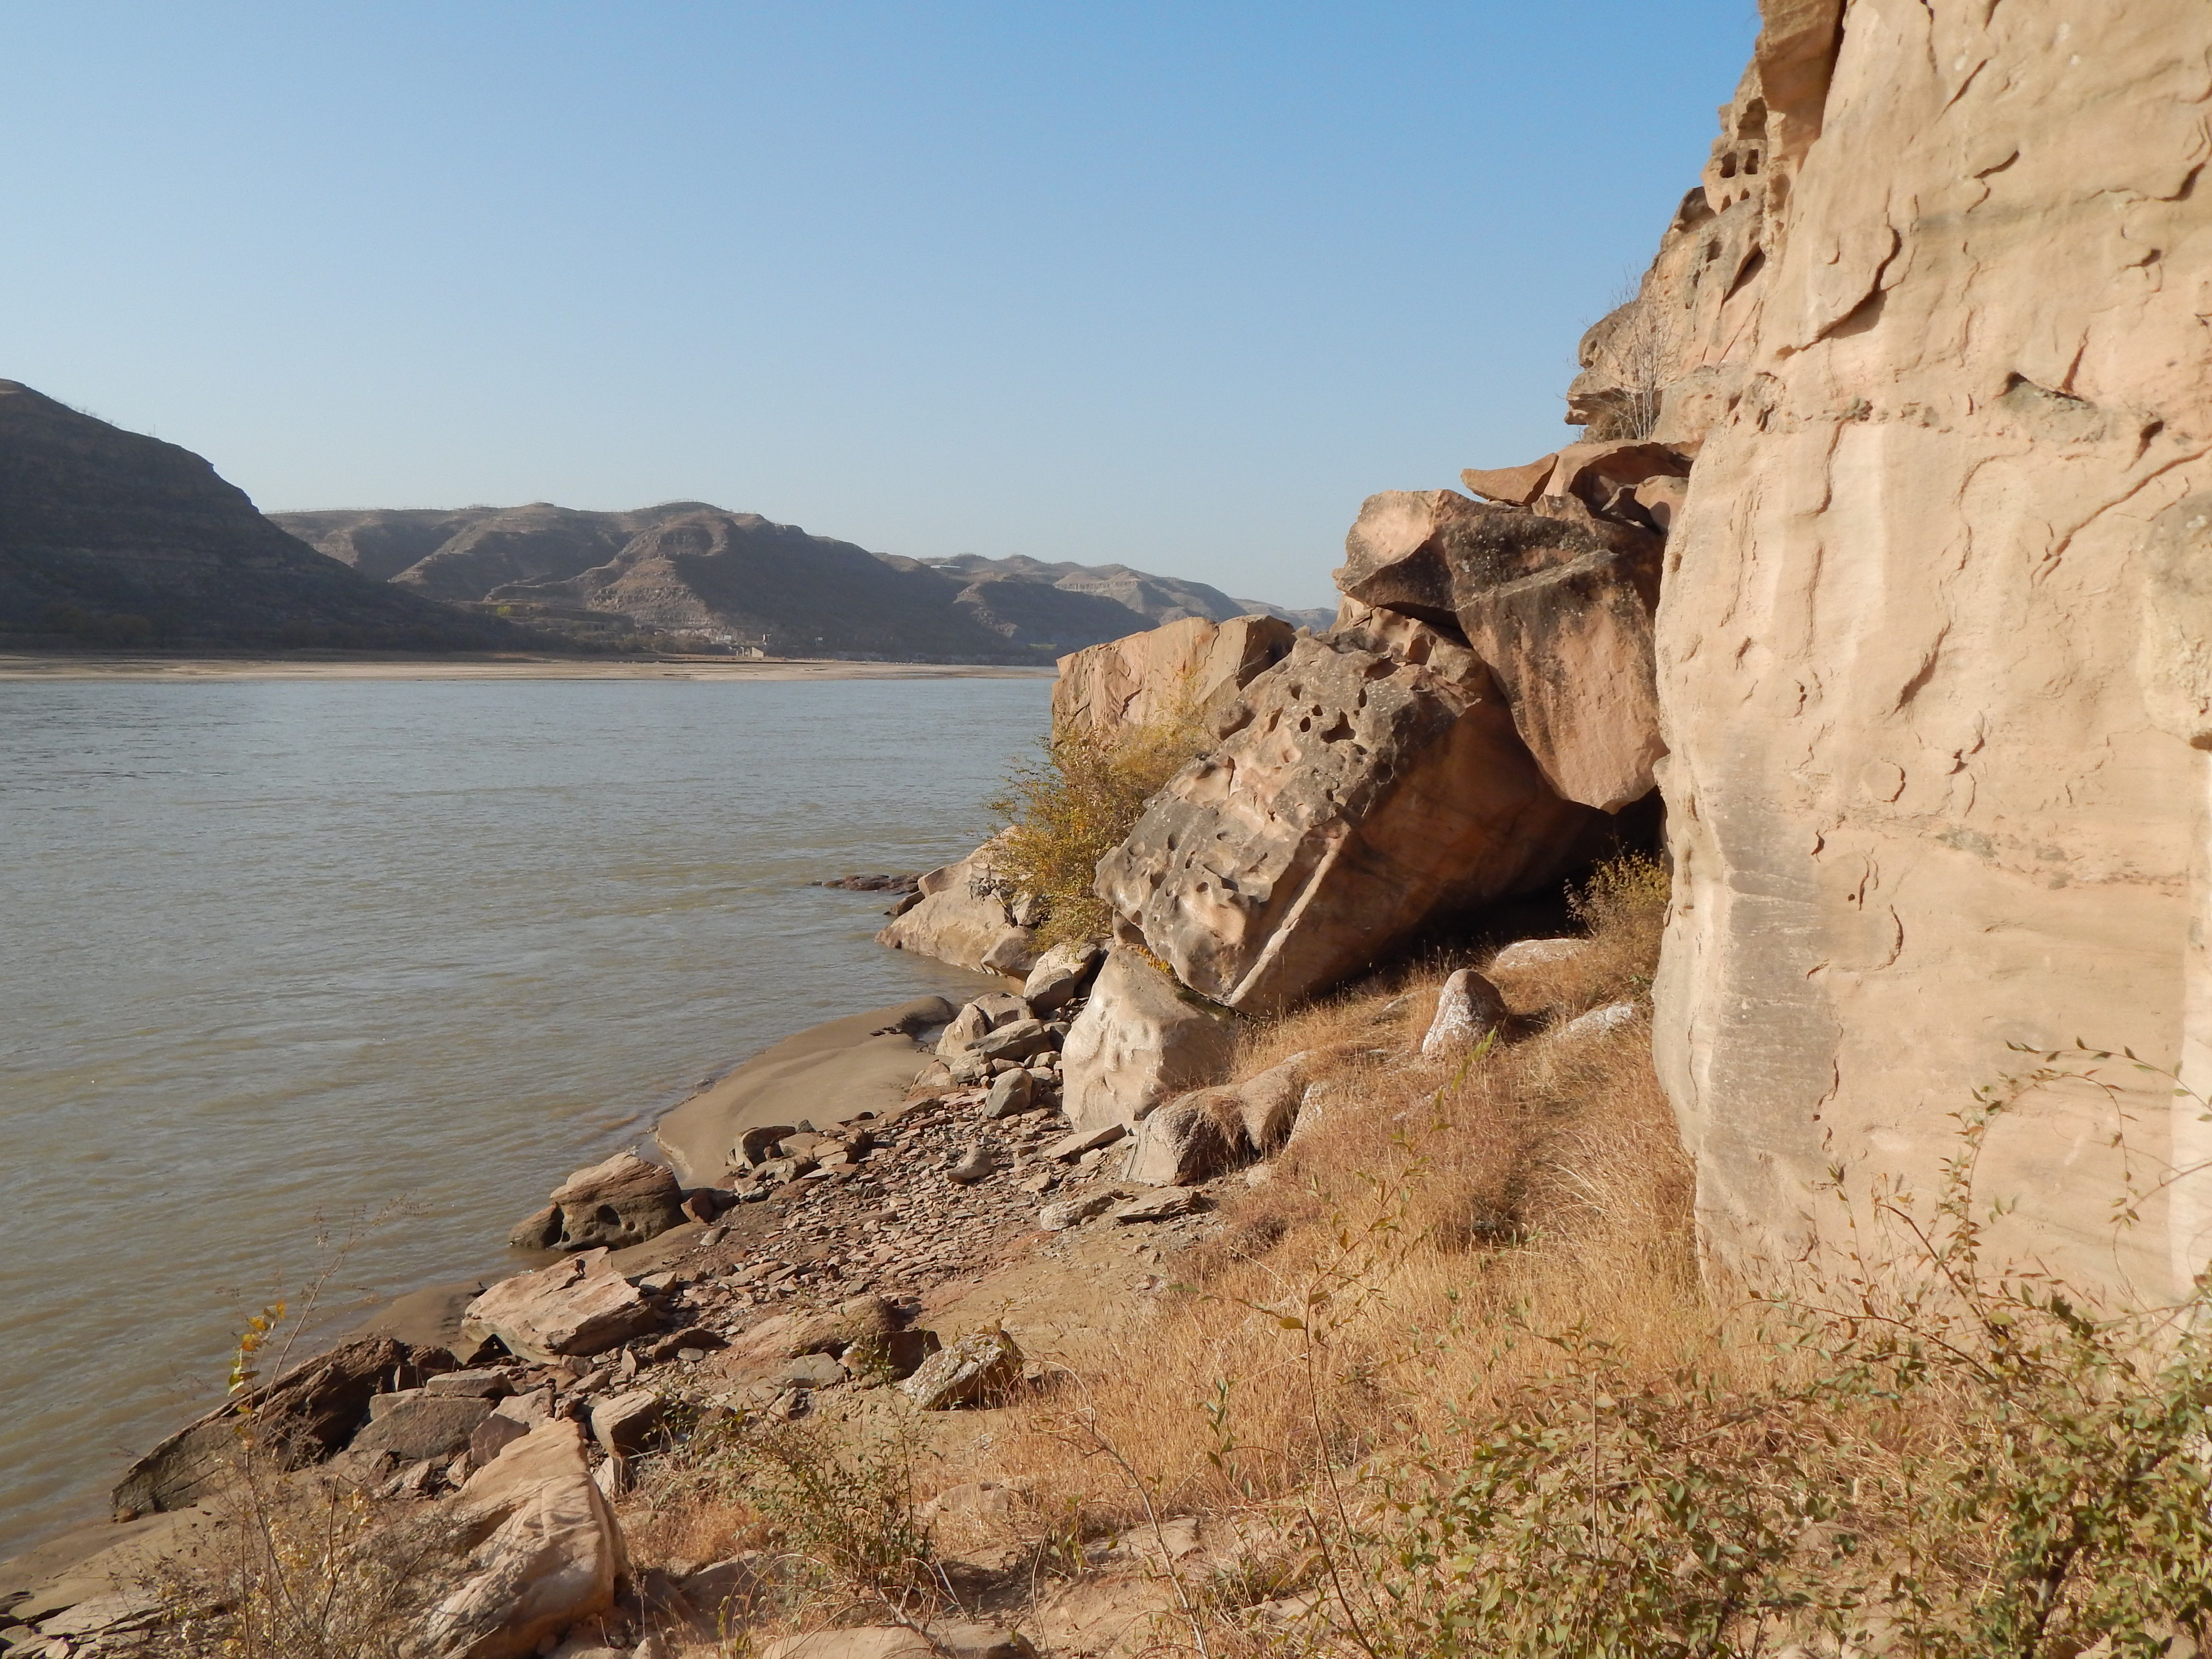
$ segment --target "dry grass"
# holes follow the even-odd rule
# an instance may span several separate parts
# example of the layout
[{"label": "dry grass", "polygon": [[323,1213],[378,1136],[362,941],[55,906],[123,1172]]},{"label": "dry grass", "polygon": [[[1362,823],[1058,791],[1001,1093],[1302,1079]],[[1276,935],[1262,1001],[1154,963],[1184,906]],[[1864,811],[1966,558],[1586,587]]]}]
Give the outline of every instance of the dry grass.
[{"label": "dry grass", "polygon": [[[1697,1286],[1689,1230],[1690,1170],[1651,1066],[1645,1021],[1570,1045],[1540,1036],[1447,1067],[1422,1062],[1417,1051],[1447,969],[1439,963],[1338,996],[1246,1033],[1237,1071],[1246,1076],[1300,1053],[1314,1081],[1297,1139],[1271,1166],[1267,1181],[1229,1203],[1219,1238],[1186,1262],[1194,1283],[1152,1321],[1065,1355],[1066,1381],[1001,1442],[993,1477],[1030,1483],[1048,1510],[1081,1510],[1103,1525],[1140,1521],[1144,1494],[1172,1512],[1200,1512],[1297,1497],[1321,1470],[1441,1432],[1453,1415],[1499,1397],[1529,1363],[1519,1331],[1581,1324],[1658,1367],[1711,1346],[1717,1321]],[[1514,976],[1503,987],[1528,1029],[1647,988],[1665,902],[1664,880],[1640,864],[1606,877],[1582,902],[1592,943],[1581,958]],[[1327,1308],[1328,1363],[1316,1368],[1303,1333],[1284,1324]],[[1135,1482],[1100,1449],[1109,1444],[1135,1472]]]}]

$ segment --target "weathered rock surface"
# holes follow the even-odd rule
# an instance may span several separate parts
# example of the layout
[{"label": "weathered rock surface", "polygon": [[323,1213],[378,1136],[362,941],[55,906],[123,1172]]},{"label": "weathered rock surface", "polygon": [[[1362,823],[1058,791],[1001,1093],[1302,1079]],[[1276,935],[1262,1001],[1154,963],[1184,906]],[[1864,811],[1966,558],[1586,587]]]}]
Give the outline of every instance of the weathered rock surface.
[{"label": "weathered rock surface", "polygon": [[558,1418],[512,1443],[464,1485],[455,1503],[467,1559],[460,1584],[435,1605],[423,1628],[421,1650],[439,1659],[507,1659],[533,1652],[543,1640],[611,1607],[627,1562],[623,1535],[604,1495],[591,1477],[580,1425]]},{"label": "weathered rock surface", "polygon": [[929,1357],[898,1389],[921,1410],[942,1410],[994,1402],[1019,1382],[1024,1358],[1018,1346],[1002,1329],[972,1333]]},{"label": "weathered rock surface", "polygon": [[1291,623],[1271,617],[1248,616],[1219,622],[1194,617],[1089,648],[1062,659],[1052,702],[1054,724],[1076,729],[1109,732],[1184,715],[1211,724],[1233,706],[1243,687],[1286,653],[1296,634]]},{"label": "weathered rock surface", "polygon": [[1039,958],[1033,929],[1015,921],[1018,897],[994,869],[990,842],[963,860],[924,874],[919,883],[920,902],[895,918],[877,934],[877,942],[890,948],[907,950],[977,971],[1026,975]]},{"label": "weathered rock surface", "polygon": [[[1440,917],[1551,881],[1573,860],[1598,814],[1562,799],[1547,786],[1495,692],[1442,678],[1430,668],[1333,641],[1301,638],[1284,661],[1245,688],[1250,718],[1214,752],[1188,766],[1153,798],[1127,842],[1099,863],[1098,890],[1188,987],[1236,1010],[1276,1010],[1339,981]],[[1076,1115],[1076,1036],[1070,1034],[1070,1116]],[[1085,1019],[1106,1000],[1104,974]]]},{"label": "weathered rock surface", "polygon": [[1491,670],[1510,705],[1515,726],[1552,787],[1563,797],[1611,813],[1642,797],[1654,787],[1653,765],[1662,752],[1654,672],[1651,614],[1656,604],[1662,541],[1656,530],[1596,515],[1569,484],[1591,485],[1606,463],[1656,469],[1656,455],[1680,459],[1657,445],[1576,447],[1556,461],[1563,488],[1529,508],[1474,501],[1452,491],[1389,492],[1370,498],[1346,539],[1346,562],[1336,576],[1346,596],[1457,632]]},{"label": "weathered rock surface", "polygon": [[1128,946],[1109,951],[1083,1012],[1071,1025],[1062,1050],[1063,1110],[1079,1136],[1091,1135],[1111,1126],[1133,1123],[1153,1106],[1173,1095],[1212,1079],[1229,1061],[1233,1046],[1233,1031],[1225,1016],[1182,994],[1169,978]]},{"label": "weathered rock surface", "polygon": [[464,1336],[496,1336],[514,1354],[544,1364],[559,1357],[594,1355],[654,1329],[660,1322],[657,1310],[635,1286],[587,1254],[496,1283],[467,1306],[463,1326]]},{"label": "weathered rock surface", "polygon": [[1462,1052],[1495,1031],[1508,1012],[1503,995],[1491,981],[1471,969],[1461,969],[1448,977],[1440,993],[1437,1008],[1421,1046],[1423,1057],[1435,1060]]},{"label": "weathered rock surface", "polygon": [[[1676,897],[1656,995],[1658,1061],[1698,1167],[1698,1213],[1709,1250],[1739,1267],[1787,1261],[1834,1212],[1819,1188],[1832,1158],[1931,1191],[1972,1091],[2019,1066],[2006,1044],[2063,1048],[2075,1036],[2212,1081],[2202,673],[2212,631],[2200,592],[2212,479],[2212,227],[2204,102],[2212,10],[2189,0],[2086,9],[2035,0],[1990,8],[1875,7],[1769,0],[1766,30],[1698,192],[1684,205],[1636,302],[1587,339],[1577,412],[1608,418],[1636,402],[1635,335],[1666,345],[1657,437],[1705,440],[1670,550],[1656,647]],[[2113,1275],[2112,1108],[2087,1092],[2045,1099],[1996,1134],[1981,1170],[1984,1195],[2019,1200],[2006,1226],[2061,1271]],[[2212,1205],[2195,1177],[2165,1194],[2118,1243],[2119,1268],[2153,1301],[2182,1291],[2212,1245]],[[2134,1154],[2160,1168],[2193,1165],[2207,1153],[2196,1109],[2118,1073]]]},{"label": "weathered rock surface", "polygon": [[682,1188],[672,1170],[625,1151],[572,1176],[550,1195],[561,1224],[550,1244],[562,1249],[618,1249],[646,1241],[684,1222]]},{"label": "weathered rock surface", "polygon": [[355,1437],[351,1449],[365,1452],[389,1452],[404,1463],[448,1457],[467,1448],[477,1428],[492,1413],[493,1404],[489,1399],[463,1395],[440,1395],[410,1391],[404,1395],[380,1396],[373,1420]]},{"label": "weathered rock surface", "polygon": [[1092,941],[1073,940],[1053,945],[1041,956],[1024,982],[1021,997],[1030,1008],[1040,1014],[1052,1013],[1079,996],[1103,957],[1103,945]]},{"label": "weathered rock surface", "polygon": [[1215,1088],[1188,1093],[1154,1110],[1138,1126],[1124,1164],[1125,1178],[1152,1186],[1181,1188],[1203,1182],[1224,1171],[1237,1156],[1239,1136],[1224,1125],[1223,1119],[1234,1112],[1236,1102],[1234,1089]]}]

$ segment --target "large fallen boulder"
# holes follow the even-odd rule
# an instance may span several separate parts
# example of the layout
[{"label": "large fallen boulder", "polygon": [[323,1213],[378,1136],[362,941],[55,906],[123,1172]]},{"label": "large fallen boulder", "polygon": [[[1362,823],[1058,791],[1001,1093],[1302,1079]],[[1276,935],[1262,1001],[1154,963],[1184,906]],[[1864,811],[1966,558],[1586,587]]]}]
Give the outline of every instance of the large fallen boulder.
[{"label": "large fallen boulder", "polygon": [[465,1343],[495,1336],[516,1356],[545,1364],[563,1356],[586,1356],[600,1352],[654,1329],[660,1322],[659,1310],[622,1276],[590,1253],[496,1283],[467,1305],[462,1328]]},{"label": "large fallen boulder", "polygon": [[[1430,667],[1335,641],[1301,638],[1284,661],[1245,688],[1246,721],[1154,795],[1127,841],[1099,862],[1097,889],[1188,988],[1235,1010],[1275,1011],[1341,981],[1442,917],[1552,882],[1579,857],[1603,817],[1553,792],[1516,732],[1510,711],[1485,677],[1447,678]],[[1071,1115],[1074,1115],[1077,1033],[1068,1039]],[[1104,973],[1079,1028],[1106,1000]]]},{"label": "large fallen boulder", "polygon": [[588,1618],[609,1611],[628,1566],[623,1535],[605,1498],[591,1477],[580,1425],[567,1418],[553,1419],[508,1445],[465,1484],[452,1507],[459,1550],[466,1557],[464,1575],[455,1589],[439,1601],[426,1620],[416,1648],[428,1659],[505,1659],[537,1651],[540,1644]]},{"label": "large fallen boulder", "polygon": [[1104,732],[1181,716],[1210,722],[1236,702],[1242,688],[1286,653],[1296,635],[1291,624],[1270,616],[1246,616],[1218,623],[1192,617],[1062,657],[1052,698],[1054,727]]},{"label": "large fallen boulder", "polygon": [[1069,1028],[1062,1049],[1063,1109],[1079,1136],[1136,1122],[1160,1102],[1215,1079],[1230,1061],[1234,1030],[1224,1014],[1182,992],[1135,949],[1120,945],[1109,952],[1084,1009]]},{"label": "large fallen boulder", "polygon": [[1026,975],[1040,955],[1019,896],[996,873],[991,860],[994,843],[988,842],[966,858],[925,874],[918,881],[918,901],[895,918],[876,935],[878,945],[908,951],[977,971]]},{"label": "large fallen boulder", "polygon": [[[1648,523],[1602,515],[1580,494],[1547,495],[1528,507],[1475,501],[1452,491],[1388,492],[1369,498],[1346,540],[1346,561],[1335,577],[1348,597],[1456,631],[1486,664],[1506,696],[1516,728],[1553,789],[1565,798],[1612,813],[1649,793],[1664,744],[1660,736],[1652,629],[1664,539]],[[1621,452],[1674,455],[1661,445],[1574,446],[1603,453],[1579,457],[1577,484],[1593,490],[1608,480],[1601,469],[1610,460],[1632,471],[1657,460],[1622,461]]]},{"label": "large fallen boulder", "polygon": [[452,1358],[442,1351],[417,1352],[386,1336],[352,1340],[293,1368],[273,1382],[233,1398],[167,1438],[132,1465],[112,1492],[118,1518],[190,1506],[227,1482],[251,1445],[253,1455],[272,1467],[288,1469],[321,1461],[344,1446],[368,1417],[372,1398],[381,1391],[416,1385],[428,1368],[451,1369]]}]

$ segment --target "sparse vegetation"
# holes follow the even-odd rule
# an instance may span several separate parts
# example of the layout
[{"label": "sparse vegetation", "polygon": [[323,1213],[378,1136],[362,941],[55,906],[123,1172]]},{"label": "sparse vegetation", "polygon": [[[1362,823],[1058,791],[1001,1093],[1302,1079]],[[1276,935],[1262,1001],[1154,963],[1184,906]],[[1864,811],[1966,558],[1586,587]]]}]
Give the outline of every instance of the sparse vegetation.
[{"label": "sparse vegetation", "polygon": [[1098,860],[1126,838],[1149,799],[1211,742],[1209,735],[1187,708],[1177,708],[1152,722],[1103,732],[1060,723],[1044,741],[1038,761],[1016,769],[990,808],[1010,823],[994,855],[998,873],[1015,889],[1043,901],[1047,913],[1040,931],[1042,944],[1109,935],[1112,913],[1092,890]]}]

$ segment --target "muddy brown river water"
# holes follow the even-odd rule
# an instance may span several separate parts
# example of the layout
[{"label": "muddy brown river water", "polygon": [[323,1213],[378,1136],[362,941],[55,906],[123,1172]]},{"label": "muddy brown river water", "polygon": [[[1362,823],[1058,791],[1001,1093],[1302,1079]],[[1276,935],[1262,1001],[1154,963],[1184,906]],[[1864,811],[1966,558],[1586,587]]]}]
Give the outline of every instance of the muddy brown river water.
[{"label": "muddy brown river water", "polygon": [[995,781],[1044,730],[1050,685],[1044,680],[0,683],[0,1556],[88,1514],[126,1461],[216,1393],[245,1311],[297,1289],[323,1267],[317,1232],[404,1202],[344,1257],[331,1294],[361,1300],[499,1267],[505,1231],[568,1171],[641,1139],[653,1117],[707,1075],[811,1023],[975,980],[872,944],[886,899],[805,884],[854,872],[926,869],[975,844]]}]

